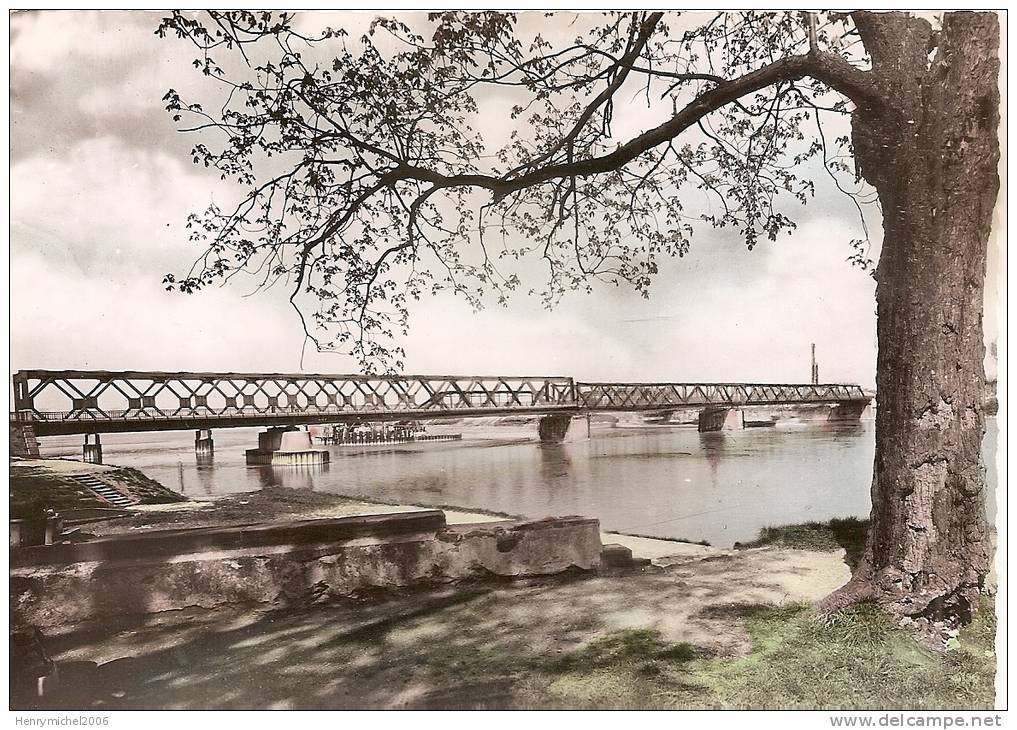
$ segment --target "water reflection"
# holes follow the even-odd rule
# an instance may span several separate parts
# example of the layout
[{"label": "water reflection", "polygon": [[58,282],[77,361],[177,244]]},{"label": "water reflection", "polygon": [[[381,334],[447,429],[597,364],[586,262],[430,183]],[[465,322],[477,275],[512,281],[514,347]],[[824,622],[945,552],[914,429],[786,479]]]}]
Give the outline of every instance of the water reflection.
[{"label": "water reflection", "polygon": [[281,488],[314,490],[317,477],[328,474],[330,464],[320,464],[318,465],[276,466],[266,465],[252,466],[248,469],[255,474],[260,488],[264,489]]},{"label": "water reflection", "polygon": [[725,456],[727,441],[725,434],[722,432],[716,432],[712,433],[699,433],[700,446],[704,457],[709,466],[711,485],[715,489],[718,485],[718,473],[720,465]]},{"label": "water reflection", "polygon": [[565,444],[540,444],[538,450],[541,477],[548,485],[556,485],[559,480],[569,477],[572,472],[572,461],[569,455],[568,448]]},{"label": "water reflection", "polygon": [[216,474],[214,460],[209,457],[198,457],[196,467],[196,477],[201,493],[208,495],[212,495],[216,493]]}]

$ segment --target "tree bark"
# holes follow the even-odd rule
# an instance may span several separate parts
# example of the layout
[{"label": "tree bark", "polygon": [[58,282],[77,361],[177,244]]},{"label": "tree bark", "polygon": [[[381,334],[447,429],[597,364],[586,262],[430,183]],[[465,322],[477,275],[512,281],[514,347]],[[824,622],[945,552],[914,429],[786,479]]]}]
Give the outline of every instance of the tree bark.
[{"label": "tree bark", "polygon": [[988,569],[990,557],[982,464],[984,356],[982,317],[986,255],[999,183],[997,167],[999,157],[998,20],[993,13],[947,13],[938,35],[926,21],[900,14],[858,14],[854,19],[872,60],[872,74],[889,106],[877,110],[860,106],[853,117],[853,140],[859,173],[877,189],[884,219],[884,239],[877,271],[877,414],[871,521],[865,555],[849,584],[825,600],[819,608],[828,614],[858,600],[876,599],[893,617],[931,632],[971,620]]}]

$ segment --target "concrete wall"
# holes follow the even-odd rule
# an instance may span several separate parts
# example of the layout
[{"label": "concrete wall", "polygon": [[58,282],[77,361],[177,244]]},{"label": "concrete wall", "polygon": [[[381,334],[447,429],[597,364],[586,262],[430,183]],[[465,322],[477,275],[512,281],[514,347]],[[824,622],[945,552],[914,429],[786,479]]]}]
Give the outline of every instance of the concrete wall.
[{"label": "concrete wall", "polygon": [[275,607],[300,606],[334,598],[359,596],[382,590],[438,585],[460,581],[551,575],[572,570],[595,570],[602,550],[598,520],[576,517],[557,518],[531,522],[500,522],[447,526],[442,511],[408,513],[233,527],[165,531],[109,537],[78,544],[23,548],[11,551],[11,626],[33,625],[57,633],[102,618],[149,614],[194,607],[210,609],[229,606]]}]

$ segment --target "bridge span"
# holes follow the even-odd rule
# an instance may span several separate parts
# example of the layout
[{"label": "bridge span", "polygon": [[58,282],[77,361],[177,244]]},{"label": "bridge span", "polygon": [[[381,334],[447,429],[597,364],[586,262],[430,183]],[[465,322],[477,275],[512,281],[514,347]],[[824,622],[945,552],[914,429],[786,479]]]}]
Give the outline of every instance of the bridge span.
[{"label": "bridge span", "polygon": [[[747,406],[826,405],[832,418],[857,418],[871,399],[860,386],[848,384],[650,383],[579,382],[570,377],[526,376],[408,376],[68,370],[22,370],[13,375],[15,413],[11,413],[12,447],[18,430],[30,441],[40,436],[84,434],[98,440],[98,434],[123,432],[250,427],[280,427],[358,421],[411,420],[528,414],[542,416],[541,437],[545,440],[561,440],[572,416],[597,411],[663,411],[690,408],[700,409],[700,431],[739,428],[743,421],[740,409]],[[210,439],[210,434],[198,433],[198,439]]]}]

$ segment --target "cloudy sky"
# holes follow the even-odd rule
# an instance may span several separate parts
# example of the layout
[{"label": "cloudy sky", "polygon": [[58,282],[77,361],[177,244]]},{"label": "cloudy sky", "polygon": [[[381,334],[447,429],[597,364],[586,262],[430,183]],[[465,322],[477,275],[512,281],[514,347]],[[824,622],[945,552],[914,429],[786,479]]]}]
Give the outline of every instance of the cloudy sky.
[{"label": "cloudy sky", "polygon": [[[185,270],[197,253],[183,229],[187,213],[237,198],[238,191],[190,164],[188,153],[196,138],[177,132],[160,99],[168,88],[186,89],[201,80],[189,65],[194,53],[183,42],[155,38],[158,13],[39,12],[14,15],[11,20],[11,260],[13,368],[72,368],[262,371],[299,371],[303,336],[294,313],[273,293],[253,294],[244,282],[188,296],[163,291],[162,274]],[[740,240],[708,230],[694,239],[691,255],[665,263],[647,302],[629,290],[603,285],[591,295],[574,294],[550,314],[521,294],[506,310],[493,305],[479,313],[449,296],[421,302],[412,312],[405,370],[420,373],[561,374],[601,380],[808,381],[810,341],[817,344],[822,380],[873,384],[875,361],[874,281],[845,261],[860,225],[851,203],[820,175],[816,200],[796,216],[800,226],[793,235],[748,251]],[[309,372],[354,372],[357,365],[344,356],[307,354],[302,369]],[[616,123],[638,132],[641,108],[616,109]],[[371,16],[362,13],[329,21],[363,28]]]}]

